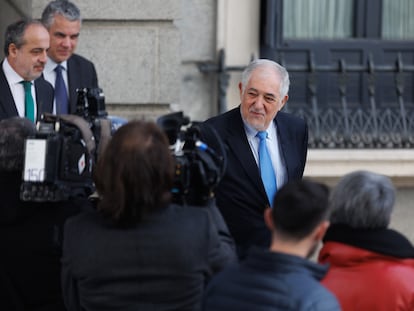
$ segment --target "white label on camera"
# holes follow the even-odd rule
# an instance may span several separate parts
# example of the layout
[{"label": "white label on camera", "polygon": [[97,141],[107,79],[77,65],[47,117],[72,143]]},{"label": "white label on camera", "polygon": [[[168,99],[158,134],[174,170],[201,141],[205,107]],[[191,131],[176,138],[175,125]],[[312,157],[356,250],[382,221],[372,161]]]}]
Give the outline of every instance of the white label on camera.
[{"label": "white label on camera", "polygon": [[45,178],[45,173],[46,151],[46,140],[42,139],[27,139],[25,145],[25,151],[24,174],[24,181],[39,182],[43,182]]}]

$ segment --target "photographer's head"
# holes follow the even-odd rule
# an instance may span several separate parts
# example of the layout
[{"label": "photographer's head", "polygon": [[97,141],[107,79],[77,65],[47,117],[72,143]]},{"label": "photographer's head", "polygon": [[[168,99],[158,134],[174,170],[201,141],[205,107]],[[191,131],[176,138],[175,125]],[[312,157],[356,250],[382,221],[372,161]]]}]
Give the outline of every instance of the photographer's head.
[{"label": "photographer's head", "polygon": [[170,152],[168,139],[162,130],[153,122],[139,121],[132,121],[117,129],[99,160],[94,175],[96,186],[101,200],[98,204],[98,210],[111,219],[116,224],[120,226],[133,224],[142,220],[146,215],[164,207],[170,202],[170,191],[172,186],[174,173],[174,160]]},{"label": "photographer's head", "polygon": [[25,139],[35,133],[35,125],[29,119],[16,117],[0,120],[0,172],[18,172],[20,175],[23,169],[24,155],[24,149]]}]

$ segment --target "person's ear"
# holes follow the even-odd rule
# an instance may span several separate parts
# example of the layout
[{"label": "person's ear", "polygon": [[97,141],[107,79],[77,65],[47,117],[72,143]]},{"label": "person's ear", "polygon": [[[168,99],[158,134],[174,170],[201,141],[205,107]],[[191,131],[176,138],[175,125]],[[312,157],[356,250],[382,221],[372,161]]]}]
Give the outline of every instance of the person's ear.
[{"label": "person's ear", "polygon": [[288,95],[285,95],[283,99],[281,101],[280,108],[279,106],[279,111],[282,110],[282,109],[287,102],[289,97]]},{"label": "person's ear", "polygon": [[323,221],[315,228],[314,233],[314,239],[317,241],[321,241],[323,238],[326,232],[329,227],[330,223],[328,220],[324,220],[326,221]]},{"label": "person's ear", "polygon": [[239,91],[240,101],[242,99],[242,95],[243,87],[241,82],[240,81],[238,85]]},{"label": "person's ear", "polygon": [[8,47],[8,52],[10,56],[15,57],[16,54],[18,49],[17,48],[15,44],[14,43],[10,43]]},{"label": "person's ear", "polygon": [[273,231],[275,227],[274,225],[272,213],[272,209],[268,207],[264,211],[264,218],[266,226],[272,231]]}]

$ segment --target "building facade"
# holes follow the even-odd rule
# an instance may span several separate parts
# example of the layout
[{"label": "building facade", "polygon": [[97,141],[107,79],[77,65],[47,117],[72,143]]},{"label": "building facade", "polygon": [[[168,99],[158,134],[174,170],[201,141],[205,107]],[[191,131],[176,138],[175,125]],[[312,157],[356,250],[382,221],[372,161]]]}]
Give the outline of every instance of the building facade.
[{"label": "building facade", "polygon": [[[411,0],[352,1],[348,0],[256,0],[83,0],[72,0],[81,10],[83,21],[77,52],[95,62],[100,86],[105,94],[108,113],[130,119],[143,118],[154,119],[169,112],[181,110],[193,120],[201,120],[239,105],[238,85],[242,68],[253,58],[261,57],[272,58],[284,64],[292,74],[291,100],[287,108],[309,120],[312,138],[305,175],[333,184],[343,174],[356,169],[368,169],[390,176],[399,188],[398,204],[403,207],[397,225],[408,228],[408,220],[414,212],[409,205],[414,198],[411,190],[414,186],[414,151],[411,144],[413,135],[412,127],[414,71],[408,71],[414,63],[414,24],[400,12],[413,12]],[[347,123],[356,124],[352,116],[368,111],[371,117],[373,98],[376,112],[384,116],[383,104],[393,103],[399,109],[402,98],[408,122],[404,123],[407,144],[383,145],[340,145],[339,141],[355,138]],[[6,25],[23,16],[39,18],[48,0],[0,0],[1,42]],[[395,81],[393,91],[404,91],[401,97],[386,92],[379,98],[380,91],[384,89],[384,81]],[[333,125],[342,124],[338,128],[327,127],[329,116],[322,118],[314,115],[316,103],[326,105],[316,107],[318,111],[327,111],[333,119]],[[344,111],[349,111],[349,119],[336,117]],[[387,69],[386,77],[372,74]],[[396,27],[396,16],[406,28]],[[375,95],[370,97],[371,83],[374,83]],[[331,103],[339,109],[328,112]],[[400,122],[400,118],[394,118],[390,125]],[[350,135],[338,139],[337,133]],[[324,15],[329,17],[317,23]],[[321,143],[327,137],[328,144]]]}]

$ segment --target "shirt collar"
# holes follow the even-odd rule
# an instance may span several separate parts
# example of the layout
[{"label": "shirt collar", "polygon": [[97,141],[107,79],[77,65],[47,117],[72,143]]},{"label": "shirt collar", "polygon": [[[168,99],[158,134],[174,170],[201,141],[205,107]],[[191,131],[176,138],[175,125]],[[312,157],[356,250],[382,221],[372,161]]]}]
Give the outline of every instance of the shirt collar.
[{"label": "shirt collar", "polygon": [[3,62],[3,68],[6,78],[9,83],[9,85],[12,85],[20,83],[24,79],[12,68],[7,59],[6,57]]},{"label": "shirt collar", "polygon": [[[243,122],[245,131],[248,137],[254,137],[257,135],[258,131],[248,124],[243,117],[241,113],[241,109],[240,107],[240,112]],[[271,140],[275,137],[272,136],[276,133],[276,126],[274,121],[272,121],[269,125],[267,129],[266,128],[267,134],[267,138]]]},{"label": "shirt collar", "polygon": [[[58,63],[57,63],[50,58],[48,56],[48,59],[45,66],[44,71],[50,73],[54,72],[55,67],[58,65]],[[67,71],[67,60],[66,60],[59,64]]]}]

